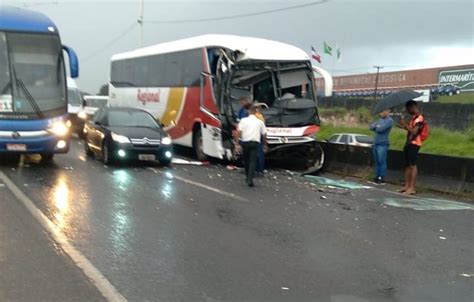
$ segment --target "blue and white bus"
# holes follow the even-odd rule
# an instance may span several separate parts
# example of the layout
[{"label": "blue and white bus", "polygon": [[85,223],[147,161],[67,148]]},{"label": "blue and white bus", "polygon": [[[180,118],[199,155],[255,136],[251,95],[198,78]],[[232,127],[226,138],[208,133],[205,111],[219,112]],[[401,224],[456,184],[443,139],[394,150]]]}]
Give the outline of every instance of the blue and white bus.
[{"label": "blue and white bus", "polygon": [[69,140],[66,74],[63,52],[68,53],[71,77],[78,77],[78,60],[74,51],[70,48],[62,45],[57,27],[48,17],[35,11],[0,5],[0,154],[17,153],[36,153],[42,155],[43,160],[51,160],[55,153],[66,153],[69,149]]}]

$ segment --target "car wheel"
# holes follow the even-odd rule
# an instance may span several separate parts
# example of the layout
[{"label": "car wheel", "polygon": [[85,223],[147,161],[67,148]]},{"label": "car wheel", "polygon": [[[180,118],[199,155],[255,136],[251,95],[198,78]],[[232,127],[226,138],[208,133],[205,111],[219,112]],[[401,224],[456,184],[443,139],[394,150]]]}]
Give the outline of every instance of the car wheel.
[{"label": "car wheel", "polygon": [[102,147],[102,161],[103,161],[105,165],[112,165],[113,163],[113,159],[110,153],[110,151],[108,145],[106,141],[104,141]]},{"label": "car wheel", "polygon": [[41,162],[44,163],[48,163],[52,161],[54,157],[54,154],[52,153],[42,153],[41,156]]},{"label": "car wheel", "polygon": [[84,149],[86,156],[91,157],[93,156],[93,152],[92,151],[89,147],[87,142],[87,138],[86,136],[83,142],[84,144]]},{"label": "car wheel", "polygon": [[452,96],[453,94],[453,92],[451,90],[448,94],[448,96]]},{"label": "car wheel", "polygon": [[459,95],[460,94],[460,90],[456,90],[456,94]]},{"label": "car wheel", "polygon": [[197,129],[199,130],[194,131],[193,138],[193,145],[194,151],[198,160],[203,161],[208,160],[208,156],[204,153],[203,148],[203,142],[201,129]]}]

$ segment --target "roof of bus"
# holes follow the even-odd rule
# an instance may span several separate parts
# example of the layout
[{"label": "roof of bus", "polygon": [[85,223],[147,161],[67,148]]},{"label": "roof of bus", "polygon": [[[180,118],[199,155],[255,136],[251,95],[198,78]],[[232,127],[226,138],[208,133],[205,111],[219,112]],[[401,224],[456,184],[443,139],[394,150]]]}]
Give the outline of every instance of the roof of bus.
[{"label": "roof of bus", "polygon": [[21,8],[3,5],[0,5],[0,30],[18,31],[29,32],[35,32],[50,33],[57,32],[57,28],[53,22],[48,17],[41,13],[34,11]]},{"label": "roof of bus", "polygon": [[112,61],[152,55],[159,54],[169,53],[206,47],[215,47],[226,48],[235,51],[239,51],[244,54],[238,61],[250,60],[267,61],[309,61],[308,54],[301,49],[292,45],[280,42],[265,39],[232,35],[221,35],[209,34],[158,44],[151,46],[112,56]]}]

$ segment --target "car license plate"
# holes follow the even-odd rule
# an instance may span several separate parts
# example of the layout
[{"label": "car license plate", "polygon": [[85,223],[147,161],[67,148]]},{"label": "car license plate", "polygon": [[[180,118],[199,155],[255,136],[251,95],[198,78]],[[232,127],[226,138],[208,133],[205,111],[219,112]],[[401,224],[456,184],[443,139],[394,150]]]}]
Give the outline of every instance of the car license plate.
[{"label": "car license plate", "polygon": [[26,145],[24,144],[7,144],[6,147],[7,150],[10,151],[26,151],[27,149]]},{"label": "car license plate", "polygon": [[155,156],[156,155],[150,154],[139,154],[138,158],[140,159],[138,160],[149,161],[154,161],[156,159]]}]

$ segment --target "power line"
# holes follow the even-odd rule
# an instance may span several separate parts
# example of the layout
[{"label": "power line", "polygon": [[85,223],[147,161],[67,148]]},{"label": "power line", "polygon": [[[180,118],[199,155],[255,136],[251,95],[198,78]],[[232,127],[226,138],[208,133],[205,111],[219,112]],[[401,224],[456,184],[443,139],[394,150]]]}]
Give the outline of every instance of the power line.
[{"label": "power line", "polygon": [[121,39],[131,31],[137,24],[136,22],[131,23],[126,29],[114,38],[112,39],[103,46],[84,58],[82,61],[84,63],[91,59],[111,46]]},{"label": "power line", "polygon": [[323,4],[331,0],[321,0],[317,1],[298,5],[275,9],[255,12],[224,16],[204,18],[192,19],[187,19],[165,20],[154,20],[148,21],[145,23],[156,24],[161,24],[182,23],[196,23],[212,21],[217,21],[233,19],[262,15],[280,12],[284,11],[293,10],[305,7],[313,6]]}]

